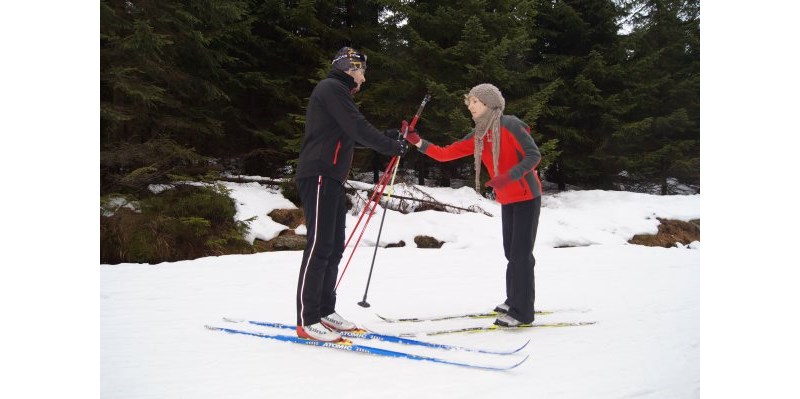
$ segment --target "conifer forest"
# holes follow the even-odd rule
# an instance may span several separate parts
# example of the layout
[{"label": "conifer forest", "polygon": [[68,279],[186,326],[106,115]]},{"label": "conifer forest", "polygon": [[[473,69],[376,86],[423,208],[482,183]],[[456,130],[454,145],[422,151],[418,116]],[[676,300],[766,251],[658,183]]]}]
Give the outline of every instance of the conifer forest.
[{"label": "conifer forest", "polygon": [[[501,89],[506,100],[505,114],[515,115],[528,123],[544,158],[538,168],[542,181],[559,188],[643,191],[672,195],[673,181],[700,188],[700,0],[343,0],[202,0],[100,0],[100,185],[101,199],[113,194],[153,203],[149,186],[177,181],[212,181],[225,173],[290,179],[302,143],[306,102],[315,84],[327,75],[333,55],[343,46],[352,46],[368,56],[367,81],[355,98],[362,113],[378,129],[399,128],[402,120],[410,120],[425,94],[433,96],[417,126],[420,136],[442,146],[462,138],[474,126],[462,98],[475,84],[491,83]],[[472,158],[440,164],[413,150],[403,157],[400,168],[414,175],[414,184],[449,185],[452,179],[472,180],[474,169]],[[389,159],[367,149],[356,150],[352,175],[382,170]],[[217,210],[199,219],[185,207],[168,215],[181,221],[181,229],[196,229],[192,221],[209,220],[230,210]],[[193,193],[215,206],[213,193]],[[101,240],[110,240],[106,230],[101,217]]]}]

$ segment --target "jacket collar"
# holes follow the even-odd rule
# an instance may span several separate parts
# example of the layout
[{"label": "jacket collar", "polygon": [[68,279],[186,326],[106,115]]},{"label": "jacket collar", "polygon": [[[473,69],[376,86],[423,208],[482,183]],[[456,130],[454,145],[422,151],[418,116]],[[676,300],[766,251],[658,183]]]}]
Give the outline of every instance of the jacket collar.
[{"label": "jacket collar", "polygon": [[350,90],[354,89],[357,86],[353,77],[342,71],[337,69],[333,69],[328,73],[327,77],[335,79],[340,81],[344,83],[348,88]]}]

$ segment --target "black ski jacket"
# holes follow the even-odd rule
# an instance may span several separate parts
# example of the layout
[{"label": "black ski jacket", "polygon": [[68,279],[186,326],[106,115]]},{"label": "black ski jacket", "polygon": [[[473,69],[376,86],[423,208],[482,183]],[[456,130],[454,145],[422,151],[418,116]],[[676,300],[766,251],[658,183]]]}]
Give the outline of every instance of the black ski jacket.
[{"label": "black ski jacket", "polygon": [[305,133],[299,157],[296,179],[322,175],[342,182],[346,180],[351,166],[355,144],[358,143],[389,156],[401,154],[401,142],[389,138],[370,124],[358,109],[352,97],[351,90],[357,86],[352,77],[338,70],[332,70],[324,80],[320,81],[312,91],[306,113]]}]

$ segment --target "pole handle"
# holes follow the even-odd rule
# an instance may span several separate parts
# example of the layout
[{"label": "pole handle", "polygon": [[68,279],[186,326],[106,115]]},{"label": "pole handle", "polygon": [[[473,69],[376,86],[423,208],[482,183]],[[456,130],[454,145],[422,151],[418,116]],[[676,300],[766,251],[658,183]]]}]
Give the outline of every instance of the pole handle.
[{"label": "pole handle", "polygon": [[429,102],[431,98],[431,94],[426,94],[422,102],[418,108],[410,124],[409,125],[409,129],[414,128],[417,123],[422,112],[427,103],[428,102]]}]

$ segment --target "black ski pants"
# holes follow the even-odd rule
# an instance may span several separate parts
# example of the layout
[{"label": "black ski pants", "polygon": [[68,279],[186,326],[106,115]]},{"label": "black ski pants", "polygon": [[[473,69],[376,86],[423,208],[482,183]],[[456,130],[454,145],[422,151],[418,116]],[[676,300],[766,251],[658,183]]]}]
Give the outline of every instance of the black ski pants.
[{"label": "black ski pants", "polygon": [[298,179],[296,183],[303,208],[307,230],[307,243],[305,248],[299,273],[296,298],[297,308],[297,325],[310,325],[318,323],[320,319],[334,312],[336,300],[335,285],[338,274],[338,266],[343,254],[345,238],[346,195],[343,183],[327,177],[320,176]]},{"label": "black ski pants", "polygon": [[509,315],[522,323],[532,323],[534,318],[535,282],[534,273],[535,259],[533,253],[533,249],[537,233],[541,204],[541,196],[531,200],[508,204],[501,206],[503,242],[505,256],[508,261],[506,271],[506,292],[507,298],[505,302],[509,307]]}]

